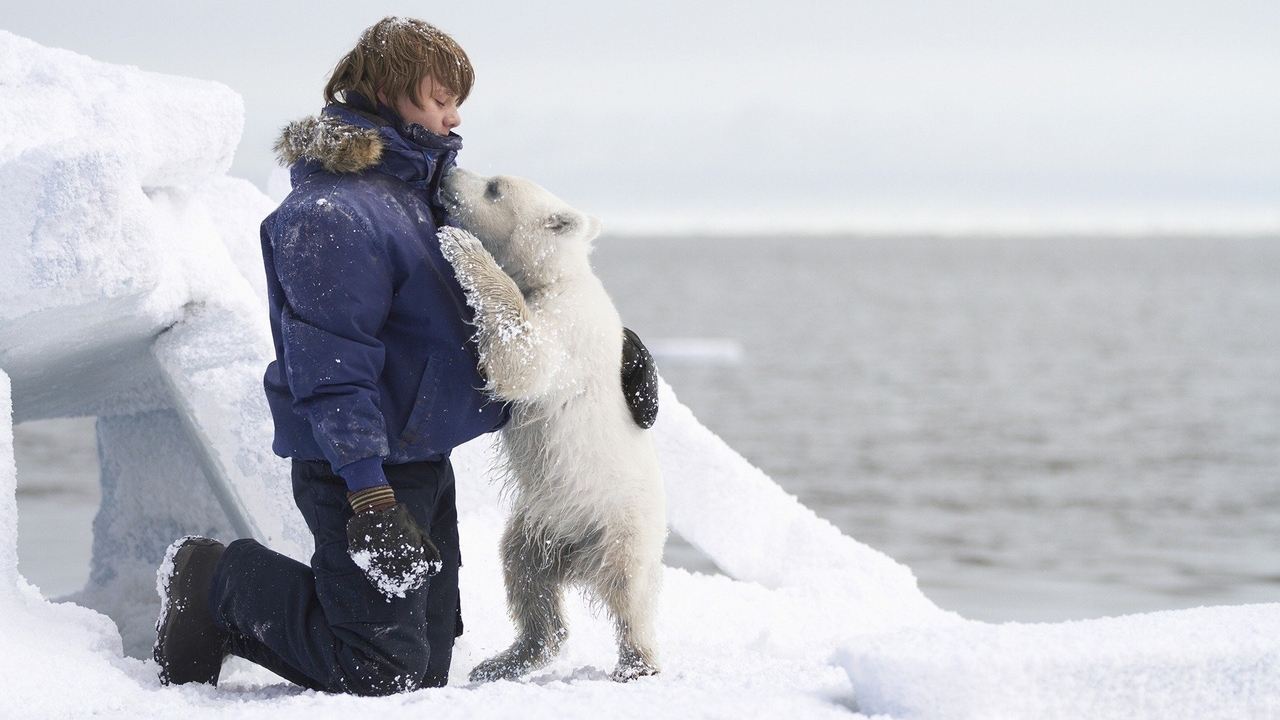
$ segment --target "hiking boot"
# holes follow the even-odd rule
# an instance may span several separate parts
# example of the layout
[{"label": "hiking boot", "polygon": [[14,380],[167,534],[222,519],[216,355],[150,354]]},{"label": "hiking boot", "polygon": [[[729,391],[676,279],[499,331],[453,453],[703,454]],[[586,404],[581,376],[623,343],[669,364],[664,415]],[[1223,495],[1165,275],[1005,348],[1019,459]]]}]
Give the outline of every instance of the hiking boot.
[{"label": "hiking boot", "polygon": [[152,655],[159,666],[160,682],[165,685],[198,682],[217,685],[223,661],[229,653],[230,635],[216,626],[210,610],[208,598],[215,568],[225,549],[222,543],[205,537],[185,536],[169,546],[157,574],[157,586],[161,607],[156,626],[157,636]]}]

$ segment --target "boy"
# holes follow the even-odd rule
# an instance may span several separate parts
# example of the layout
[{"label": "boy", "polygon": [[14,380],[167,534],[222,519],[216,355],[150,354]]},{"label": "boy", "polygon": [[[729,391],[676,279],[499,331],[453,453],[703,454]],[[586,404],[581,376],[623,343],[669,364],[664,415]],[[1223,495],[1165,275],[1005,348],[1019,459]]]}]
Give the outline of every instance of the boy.
[{"label": "boy", "polygon": [[[163,683],[216,682],[227,654],[245,657],[304,687],[331,692],[380,695],[446,684],[454,639],[463,631],[458,603],[458,534],[450,450],[505,423],[508,411],[485,396],[463,295],[434,235],[447,218],[438,197],[440,181],[461,148],[458,107],[470,93],[475,73],[465,53],[452,38],[423,21],[390,17],[372,25],[335,68],[324,92],[328,104],[321,115],[287,125],[275,149],[291,166],[292,192],[261,226],[276,360],[268,365],[263,383],[275,424],[274,453],[292,459],[293,496],[316,542],[309,568],[246,538],[224,545],[208,538],[187,537],[173,544],[160,573],[162,608],[154,654]],[[650,402],[632,403],[636,422],[647,428],[657,410],[653,364],[637,338],[628,332],[623,369],[624,388]]]}]

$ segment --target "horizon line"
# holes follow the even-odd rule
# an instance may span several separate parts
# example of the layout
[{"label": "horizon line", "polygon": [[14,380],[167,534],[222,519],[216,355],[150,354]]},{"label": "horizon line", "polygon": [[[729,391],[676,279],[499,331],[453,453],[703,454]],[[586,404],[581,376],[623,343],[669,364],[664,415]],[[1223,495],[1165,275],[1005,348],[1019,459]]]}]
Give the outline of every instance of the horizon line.
[{"label": "horizon line", "polygon": [[1049,236],[1106,238],[1175,237],[1230,238],[1248,237],[1280,239],[1280,219],[1266,219],[1231,221],[1145,220],[1036,220],[1005,218],[921,221],[861,220],[787,221],[755,222],[741,217],[671,218],[662,220],[625,218],[612,219],[608,213],[596,214],[602,221],[601,235],[616,237],[773,237],[784,236],[796,238],[851,237],[1044,237]]}]

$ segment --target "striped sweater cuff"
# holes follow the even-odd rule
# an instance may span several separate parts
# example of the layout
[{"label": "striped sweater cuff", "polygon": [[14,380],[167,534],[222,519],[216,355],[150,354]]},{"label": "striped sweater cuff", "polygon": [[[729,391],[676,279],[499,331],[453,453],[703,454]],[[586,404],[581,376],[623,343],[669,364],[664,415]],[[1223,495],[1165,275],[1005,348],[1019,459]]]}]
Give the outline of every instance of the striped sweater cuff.
[{"label": "striped sweater cuff", "polygon": [[388,509],[395,506],[396,500],[393,490],[390,485],[380,485],[348,494],[348,500],[355,513],[368,512],[376,512]]}]

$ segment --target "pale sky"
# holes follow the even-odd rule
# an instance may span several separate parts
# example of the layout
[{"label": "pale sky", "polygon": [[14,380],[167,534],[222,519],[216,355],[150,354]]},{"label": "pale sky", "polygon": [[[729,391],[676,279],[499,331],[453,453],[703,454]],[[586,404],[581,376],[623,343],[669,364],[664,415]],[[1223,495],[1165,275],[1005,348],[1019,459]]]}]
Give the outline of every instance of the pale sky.
[{"label": "pale sky", "polygon": [[418,16],[449,32],[467,49],[477,69],[477,85],[463,109],[461,164],[479,172],[524,174],[616,228],[963,228],[1280,229],[1280,1],[1186,1],[969,2],[942,1],[712,2],[411,3],[228,2],[35,3],[4,9],[0,27],[43,43],[154,71],[219,80],[245,98],[246,130],[232,172],[265,187],[272,165],[269,146],[282,123],[318,110],[327,73],[367,25],[388,13]]}]

